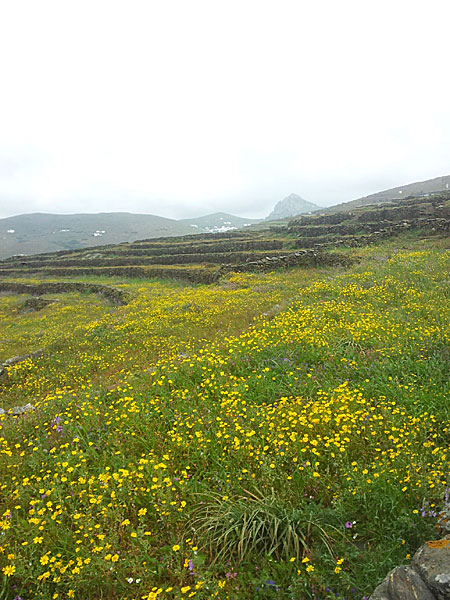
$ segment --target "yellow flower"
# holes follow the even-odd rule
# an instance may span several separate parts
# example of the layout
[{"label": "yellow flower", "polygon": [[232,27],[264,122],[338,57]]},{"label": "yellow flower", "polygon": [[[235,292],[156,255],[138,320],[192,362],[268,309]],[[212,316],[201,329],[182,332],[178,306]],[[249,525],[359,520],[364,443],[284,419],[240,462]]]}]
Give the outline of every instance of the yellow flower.
[{"label": "yellow flower", "polygon": [[177,552],[180,548],[181,547],[177,544],[173,546],[172,549],[175,552]]},{"label": "yellow flower", "polygon": [[314,571],[314,566],[312,565],[308,565],[306,569],[307,572],[311,572]]},{"label": "yellow flower", "polygon": [[4,567],[3,568],[2,570],[5,575],[9,577],[10,576],[14,574],[16,570],[16,567],[13,565],[8,565]]},{"label": "yellow flower", "polygon": [[191,586],[185,586],[181,588],[181,592],[183,593],[187,593],[191,588]]},{"label": "yellow flower", "polygon": [[147,513],[147,509],[145,508],[141,508],[138,512],[138,516],[143,516]]}]

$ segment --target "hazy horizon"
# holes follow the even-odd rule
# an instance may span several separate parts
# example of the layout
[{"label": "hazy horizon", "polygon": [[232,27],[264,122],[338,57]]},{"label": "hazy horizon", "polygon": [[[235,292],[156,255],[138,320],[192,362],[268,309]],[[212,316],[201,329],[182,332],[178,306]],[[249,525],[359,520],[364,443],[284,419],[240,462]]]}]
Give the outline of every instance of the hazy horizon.
[{"label": "hazy horizon", "polygon": [[0,6],[0,74],[4,92],[0,97],[0,218],[37,212],[60,214],[126,212],[183,219],[222,211],[247,218],[265,218],[277,202],[293,192],[324,208],[383,190],[450,173],[450,112],[447,105],[447,35],[450,7],[444,0],[381,2],[371,5],[353,0],[313,3],[296,0],[213,3],[205,0],[159,2],[137,0],[126,4],[96,0],[81,0],[74,5],[50,0],[20,0]]}]

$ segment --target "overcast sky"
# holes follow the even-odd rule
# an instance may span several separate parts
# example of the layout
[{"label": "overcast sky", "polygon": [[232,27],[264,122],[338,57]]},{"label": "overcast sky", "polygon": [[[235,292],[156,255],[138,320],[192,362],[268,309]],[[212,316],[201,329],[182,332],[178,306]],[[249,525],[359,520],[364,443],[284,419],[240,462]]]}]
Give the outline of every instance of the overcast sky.
[{"label": "overcast sky", "polygon": [[292,192],[321,205],[330,205],[398,185],[450,173],[450,5],[449,1],[379,0],[270,0],[122,0],[5,1],[0,3],[0,217],[29,212],[76,212],[131,211],[180,218],[221,210],[248,217],[266,216],[277,201]]}]

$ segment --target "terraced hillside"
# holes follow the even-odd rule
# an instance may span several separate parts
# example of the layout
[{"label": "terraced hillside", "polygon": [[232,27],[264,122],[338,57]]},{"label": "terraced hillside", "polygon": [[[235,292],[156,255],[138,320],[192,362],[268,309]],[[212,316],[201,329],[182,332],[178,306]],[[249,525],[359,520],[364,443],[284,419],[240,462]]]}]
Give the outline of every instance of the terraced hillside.
[{"label": "terraced hillside", "polygon": [[270,271],[281,267],[348,264],[348,257],[335,249],[367,245],[413,229],[430,233],[450,231],[450,193],[430,198],[407,199],[381,207],[370,207],[349,212],[312,216],[304,216],[264,230],[246,230],[215,234],[204,234],[146,240],[100,247],[95,249],[70,250],[27,257],[14,257],[0,262],[0,277],[39,276],[63,277],[81,276],[153,278],[170,278],[199,283],[210,283],[216,281],[226,272],[259,271]]},{"label": "terraced hillside", "polygon": [[361,207],[351,211],[328,214],[320,214],[312,216],[304,216],[291,220],[285,225],[271,227],[272,232],[296,237],[295,247],[300,248],[311,248],[322,249],[341,246],[348,247],[363,246],[384,239],[396,236],[406,231],[421,231],[429,233],[450,232],[450,193],[444,193],[432,197],[408,198],[394,202],[387,203],[382,206],[374,205],[367,207]]},{"label": "terraced hillside", "polygon": [[449,531],[450,364],[450,260],[447,198],[436,199],[336,216],[290,220],[270,230],[152,240],[3,261],[0,280],[0,599],[5,600],[178,600],[182,598],[229,600],[364,600],[395,565],[409,562],[416,549],[429,539],[434,552],[447,552],[448,540],[435,540]]},{"label": "terraced hillside", "polygon": [[304,251],[295,249],[295,240],[288,236],[276,234],[237,232],[235,233],[195,235],[168,239],[148,240],[99,248],[94,251],[68,251],[9,259],[0,263],[0,276],[21,276],[25,275],[42,276],[102,276],[150,278],[157,277],[171,278],[200,283],[210,283],[217,280],[224,272],[248,270],[271,270],[278,265],[289,264],[305,265],[320,264],[338,264],[341,259],[344,263],[346,258],[335,255],[318,253],[313,250]]}]

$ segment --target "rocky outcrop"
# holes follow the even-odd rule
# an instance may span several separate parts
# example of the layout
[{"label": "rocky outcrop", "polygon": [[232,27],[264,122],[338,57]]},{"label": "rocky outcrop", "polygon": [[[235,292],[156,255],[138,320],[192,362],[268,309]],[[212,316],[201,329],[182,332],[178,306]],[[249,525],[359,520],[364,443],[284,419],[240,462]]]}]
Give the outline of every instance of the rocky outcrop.
[{"label": "rocky outcrop", "polygon": [[415,553],[410,566],[399,566],[392,570],[372,594],[369,600],[450,600],[450,535],[440,540],[427,542]]},{"label": "rocky outcrop", "polygon": [[320,207],[310,202],[305,200],[299,195],[292,193],[276,204],[274,209],[265,220],[274,220],[281,219],[300,214],[314,211],[319,209]]}]

